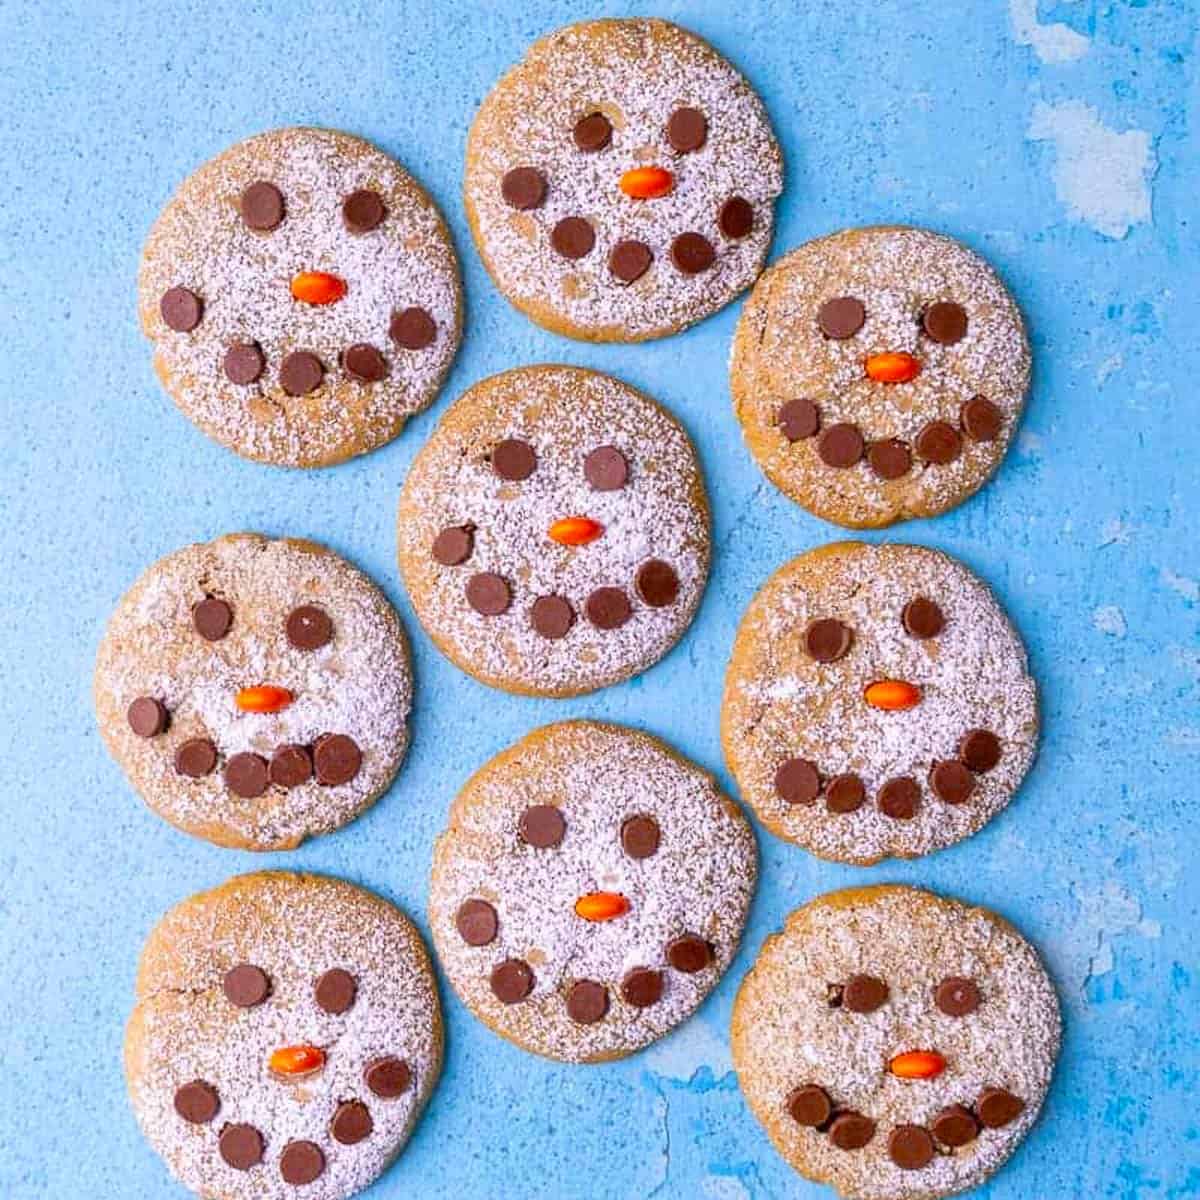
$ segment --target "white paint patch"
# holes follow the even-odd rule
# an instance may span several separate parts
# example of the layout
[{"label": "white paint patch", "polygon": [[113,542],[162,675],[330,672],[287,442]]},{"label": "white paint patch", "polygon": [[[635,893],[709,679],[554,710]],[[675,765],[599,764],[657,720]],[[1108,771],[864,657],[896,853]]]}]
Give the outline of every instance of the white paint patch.
[{"label": "white paint patch", "polygon": [[1134,530],[1134,526],[1120,517],[1114,517],[1105,521],[1101,529],[1101,539],[1098,545],[1102,548],[1112,545],[1125,546],[1129,544]]},{"label": "white paint patch", "polygon": [[1074,61],[1086,54],[1090,45],[1089,39],[1063,23],[1039,24],[1037,17],[1037,0],[1009,0],[1010,15],[1017,44],[1031,46],[1040,61],[1053,64]]},{"label": "white paint patch", "polygon": [[1186,753],[1193,753],[1200,752],[1200,727],[1178,726],[1168,731],[1164,739],[1167,745]]},{"label": "white paint patch", "polygon": [[1171,645],[1170,650],[1170,655],[1173,661],[1182,669],[1191,675],[1196,681],[1200,682],[1200,651],[1180,645]]},{"label": "white paint patch", "polygon": [[1163,568],[1160,574],[1161,581],[1169,588],[1190,602],[1200,601],[1200,583],[1193,579],[1178,574],[1169,568]]},{"label": "white paint patch", "polygon": [[1084,222],[1103,235],[1117,240],[1125,237],[1133,225],[1151,219],[1151,182],[1157,167],[1148,132],[1134,129],[1119,133],[1104,125],[1095,109],[1076,99],[1052,105],[1040,100],[1034,106],[1027,135],[1030,140],[1054,142],[1056,159],[1052,173],[1058,199],[1066,206],[1070,218]]},{"label": "white paint patch", "polygon": [[1120,639],[1125,637],[1127,630],[1127,624],[1123,612],[1118,606],[1112,605],[1097,607],[1093,612],[1092,617],[1094,627],[1102,634]]},{"label": "white paint patch", "polygon": [[718,1035],[705,1020],[694,1018],[645,1050],[642,1060],[645,1066],[655,1074],[685,1082],[691,1080],[698,1070],[706,1066],[716,1079],[720,1079],[734,1069],[726,1038]]},{"label": "white paint patch", "polygon": [[1031,431],[1021,431],[1018,436],[1018,446],[1020,451],[1032,457],[1040,457],[1044,442],[1040,435]]},{"label": "white paint patch", "polygon": [[1160,922],[1144,917],[1141,901],[1130,893],[1118,881],[1110,879],[1098,888],[1086,889],[1076,886],[1071,889],[1081,909],[1070,954],[1074,961],[1072,977],[1078,980],[1081,990],[1092,979],[1108,973],[1115,967],[1114,937],[1134,935],[1152,939],[1160,938],[1162,930]]},{"label": "white paint patch", "polygon": [[1101,389],[1111,376],[1123,368],[1124,362],[1123,357],[1119,352],[1107,358],[1099,365],[1095,377],[1096,386]]}]

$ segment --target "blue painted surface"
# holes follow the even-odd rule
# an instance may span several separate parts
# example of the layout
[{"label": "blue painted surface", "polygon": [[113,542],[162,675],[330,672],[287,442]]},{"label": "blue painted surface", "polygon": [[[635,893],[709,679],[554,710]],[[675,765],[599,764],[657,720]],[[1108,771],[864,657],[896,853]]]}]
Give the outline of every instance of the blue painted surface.
[{"label": "blue painted surface", "polygon": [[[742,446],[727,397],[725,362],[738,304],[683,336],[641,347],[589,348],[535,330],[493,291],[467,236],[458,190],[466,126],[487,89],[536,34],[587,14],[569,3],[529,0],[521,5],[392,3],[32,4],[1,0],[0,350],[4,400],[0,717],[0,1195],[9,1198],[182,1196],[141,1138],[126,1104],[118,1054],[139,946],[160,912],[185,895],[262,864],[332,871],[382,891],[423,921],[429,851],[452,795],[473,767],[539,723],[571,715],[595,715],[648,727],[721,775],[717,708],[724,664],[740,612],[767,574],[792,554],[837,535],[766,486]],[[480,1027],[448,991],[449,1063],[428,1115],[402,1161],[368,1193],[377,1200],[820,1196],[778,1160],[743,1105],[728,1063],[725,1032],[734,991],[757,946],[791,908],[819,891],[869,879],[917,882],[999,908],[1043,947],[1066,1004],[1067,1044],[1043,1122],[982,1196],[1168,1198],[1200,1195],[1195,773],[1200,765],[1200,566],[1196,535],[1197,157],[1186,106],[1197,99],[1195,10],[1185,0],[1043,3],[789,5],[786,0],[692,1],[649,9],[692,26],[735,60],[764,95],[789,165],[773,255],[843,224],[910,219],[960,236],[994,260],[1029,315],[1037,379],[1021,438],[994,483],[954,513],[898,533],[958,554],[992,582],[1026,637],[1044,698],[1045,737],[1038,765],[1012,807],[976,838],[927,860],[861,871],[824,864],[763,834],[761,886],[742,956],[699,1016],[660,1046],[621,1064],[592,1069],[558,1066],[521,1054]],[[195,431],[158,387],[135,319],[134,276],[144,231],[187,172],[237,138],[276,125],[309,122],[352,130],[396,153],[432,191],[452,225],[463,260],[469,306],[465,345],[443,398],[393,445],[349,465],[311,475],[240,462]],[[698,620],[678,650],[642,679],[574,703],[537,702],[495,694],[453,670],[419,631],[393,565],[393,507],[408,464],[452,396],[498,368],[555,359],[610,370],[665,401],[694,434],[709,475],[715,515],[716,568]],[[118,596],[148,563],[183,543],[241,528],[316,537],[356,560],[386,587],[414,637],[419,692],[413,751],[394,789],[354,826],[272,860],[212,848],[175,832],[144,809],[102,748],[90,713],[90,671],[103,624]]]}]

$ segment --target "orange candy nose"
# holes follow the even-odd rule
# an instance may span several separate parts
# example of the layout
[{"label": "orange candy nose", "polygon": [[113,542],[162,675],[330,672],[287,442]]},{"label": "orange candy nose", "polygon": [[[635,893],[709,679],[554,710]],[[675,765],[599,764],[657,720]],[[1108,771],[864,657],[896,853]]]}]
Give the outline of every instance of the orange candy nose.
[{"label": "orange candy nose", "polygon": [[288,706],[293,700],[292,693],[287,689],[271,685],[260,685],[239,689],[235,699],[238,708],[245,712],[268,713],[277,712]]},{"label": "orange candy nose", "polygon": [[312,305],[326,305],[338,301],[344,297],[347,291],[347,286],[343,280],[329,273],[313,271],[298,273],[291,281],[291,293],[295,299]]},{"label": "orange candy nose", "polygon": [[900,680],[884,679],[872,683],[865,689],[864,698],[868,704],[876,708],[888,711],[904,710],[914,706],[921,700],[921,690],[914,685]]},{"label": "orange candy nose", "polygon": [[868,377],[877,382],[892,383],[902,383],[911,381],[919,374],[921,367],[919,360],[912,355],[905,352],[884,352],[871,355],[865,360],[865,370]]},{"label": "orange candy nose", "polygon": [[911,1051],[894,1056],[889,1065],[892,1074],[901,1079],[930,1079],[936,1077],[945,1069],[946,1063],[941,1055],[932,1051]]},{"label": "orange candy nose", "polygon": [[279,1048],[271,1053],[268,1064],[271,1071],[279,1075],[293,1078],[309,1074],[321,1068],[325,1061],[325,1054],[320,1048],[310,1045],[299,1045]]},{"label": "orange candy nose", "polygon": [[570,546],[584,545],[599,538],[603,532],[603,525],[587,517],[568,517],[557,520],[549,527],[548,534],[550,538],[561,545]]},{"label": "orange candy nose", "polygon": [[629,911],[630,907],[629,901],[620,893],[596,892],[581,896],[575,903],[575,914],[586,920],[596,922],[607,921],[623,915]]},{"label": "orange candy nose", "polygon": [[619,185],[622,192],[631,198],[642,199],[660,198],[670,193],[673,187],[674,178],[671,172],[659,166],[641,166],[625,171],[621,176]]}]

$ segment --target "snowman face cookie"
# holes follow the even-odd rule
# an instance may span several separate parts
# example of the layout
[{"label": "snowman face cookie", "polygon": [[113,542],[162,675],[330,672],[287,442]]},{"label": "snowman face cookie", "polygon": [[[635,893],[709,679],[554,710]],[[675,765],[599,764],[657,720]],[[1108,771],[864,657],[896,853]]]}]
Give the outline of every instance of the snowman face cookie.
[{"label": "snowman face cookie", "polygon": [[150,567],[123,599],[112,618],[98,654],[94,688],[98,718],[105,741],[147,803],[175,826],[219,844],[259,850],[292,848],[305,838],[340,827],[368,807],[393,779],[407,746],[411,682],[406,642],[395,612],[374,584],[348,563],[313,543],[240,534],[184,548]]},{"label": "snowman face cookie", "polygon": [[743,77],[707,43],[689,32],[661,20],[597,20],[569,26],[538,40],[484,101],[468,139],[465,191],[467,214],[483,260],[504,296],[538,323],[568,336],[597,341],[635,341],[676,332],[724,306],[759,275],[770,242],[774,200],[782,188],[781,156],[762,104]]},{"label": "snowman face cookie", "polygon": [[510,371],[480,382],[449,410],[411,467],[401,499],[398,528],[400,566],[419,618],[435,642],[462,669],[490,685],[531,694],[561,696],[582,693],[629,677],[656,662],[684,633],[700,601],[709,561],[708,509],[699,467],[687,434],[665,410],[627,385],[599,373],[569,367],[541,366]]},{"label": "snowman face cookie", "polygon": [[434,979],[421,938],[405,916],[381,898],[339,880],[279,872],[241,876],[175,906],[155,927],[143,952],[137,983],[137,1001],[126,1030],[125,1067],[131,1103],[144,1133],[178,1180],[200,1195],[235,1200],[341,1200],[368,1186],[402,1149],[436,1083],[442,1057],[442,1026]]},{"label": "snowman face cookie", "polygon": [[407,417],[431,402],[454,356],[460,336],[460,289],[457,264],[447,229],[429,197],[398,163],[362,139],[329,130],[290,127],[258,135],[230,148],[190,175],[160,216],[146,242],[139,277],[141,327],[154,344],[156,370],[177,405],[211,437],[251,459],[289,466],[322,466],[368,451],[398,435]]},{"label": "snowman face cookie", "polygon": [[626,728],[583,721],[545,726],[491,761],[472,778],[457,799],[435,849],[430,901],[431,928],[441,965],[464,1003],[492,1029],[525,1049],[563,1061],[591,1062],[620,1058],[650,1043],[686,1019],[718,982],[736,950],[756,879],[754,835],[735,804],[719,793],[710,777],[651,737]]},{"label": "snowman face cookie", "polygon": [[1060,1015],[1055,991],[1035,951],[1010,925],[992,913],[912,888],[885,885],[822,895],[790,916],[783,931],[767,941],[738,994],[732,1020],[732,1055],[746,1100],[782,1155],[801,1173],[855,1200],[932,1200],[976,1186],[1002,1164],[1033,1125],[1049,1085],[1060,1042]]},{"label": "snowman face cookie", "polygon": [[731,385],[736,413],[752,453],[775,485],[816,515],[849,527],[883,526],[906,517],[936,515],[976,492],[998,466],[1017,427],[1030,377],[1030,353],[1021,315],[1008,291],[984,259],[952,239],[915,227],[877,227],[848,230],[809,242],[774,264],[759,281],[740,318],[731,360]]},{"label": "snowman face cookie", "polygon": [[1036,692],[1021,641],[986,585],[953,559],[925,547],[847,542],[811,550],[780,569],[754,598],[740,625],[726,678],[722,717],[724,754],[743,795],[771,831],[823,857],[865,865],[887,856],[913,857],[953,843],[976,831],[1005,806],[1033,761],[1038,728]]}]

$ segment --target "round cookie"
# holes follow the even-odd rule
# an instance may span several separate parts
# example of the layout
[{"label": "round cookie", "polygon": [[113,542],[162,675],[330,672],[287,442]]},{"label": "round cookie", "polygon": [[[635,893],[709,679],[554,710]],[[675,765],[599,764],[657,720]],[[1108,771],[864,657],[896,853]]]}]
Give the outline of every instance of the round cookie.
[{"label": "round cookie", "polygon": [[154,344],[156,370],[175,403],[210,437],[250,459],[286,466],[322,467],[373,449],[398,435],[407,417],[431,403],[454,357],[462,330],[459,270],[447,227],[427,194],[397,162],[361,138],[320,128],[283,128],[248,138],[203,165],[184,182],[155,223],[144,248],[138,283],[141,327]]},{"label": "round cookie", "polygon": [[1033,947],[1009,923],[989,911],[906,886],[878,886],[824,894],[790,914],[782,932],[768,938],[736,997],[731,1030],[733,1061],[746,1101],[782,1156],[800,1173],[854,1200],[934,1200],[978,1185],[1002,1165],[1033,1125],[1047,1092],[1059,1048],[1061,1023],[1056,992]]},{"label": "round cookie", "polygon": [[311,542],[237,534],[180,549],[149,567],[120,602],[100,646],[93,683],[97,717],[107,745],[149,807],[179,828],[220,845],[256,850],[292,849],[308,836],[329,832],[359,815],[391,784],[406,750],[412,686],[406,641],[398,616],[370,579],[334,553]]},{"label": "round cookie", "polygon": [[741,74],[706,42],[681,27],[655,19],[605,19],[567,26],[538,40],[487,96],[469,132],[464,189],[466,210],[477,247],[496,285],[509,301],[540,325],[568,336],[591,341],[637,341],[671,334],[717,311],[752,283],[761,271],[771,239],[774,201],[782,189],[782,158],[763,105]]},{"label": "round cookie", "polygon": [[756,882],[756,852],[752,831],[737,805],[720,793],[711,777],[653,737],[624,727],[575,720],[538,729],[479,769],[459,794],[435,847],[429,907],[432,935],[442,968],[467,1007],[495,1032],[527,1050],[568,1062],[598,1062],[623,1057],[654,1041],[690,1016],[717,983],[735,953]]},{"label": "round cookie", "polygon": [[850,229],[806,243],[774,264],[759,280],[740,317],[730,362],[734,409],[754,457],[774,484],[815,515],[848,527],[880,527],[904,518],[933,516],[955,506],[980,488],[997,468],[1016,430],[1030,378],[1030,351],[1020,311],[1004,285],[984,259],[953,239],[919,228],[890,226]]},{"label": "round cookie", "polygon": [[724,756],[744,798],[771,831],[823,858],[868,865],[886,856],[915,857],[961,840],[977,830],[1006,805],[1033,761],[1038,731],[1037,696],[1022,643],[986,584],[948,555],[924,547],[841,542],[807,552],[779,569],[752,600],[739,627],[727,672],[722,710]]},{"label": "round cookie", "polygon": [[227,1200],[341,1200],[367,1187],[401,1153],[435,1085],[441,1068],[443,1032],[435,979],[420,934],[401,912],[380,897],[340,880],[280,871],[240,876],[178,904],[160,920],[146,943],[138,971],[135,1006],[127,1025],[124,1054],[128,1093],[142,1131],[177,1179],[199,1195]]},{"label": "round cookie", "polygon": [[628,678],[659,660],[686,631],[702,596],[709,560],[709,519],[702,475],[691,442],[677,421],[658,404],[611,376],[572,367],[543,365],[507,371],[479,382],[451,407],[418,455],[406,480],[399,507],[398,535],[400,568],[420,621],[439,648],[462,669],[485,683],[513,692],[551,696],[576,695]]}]

